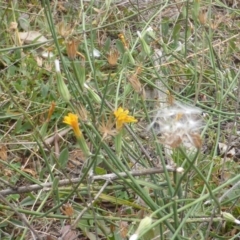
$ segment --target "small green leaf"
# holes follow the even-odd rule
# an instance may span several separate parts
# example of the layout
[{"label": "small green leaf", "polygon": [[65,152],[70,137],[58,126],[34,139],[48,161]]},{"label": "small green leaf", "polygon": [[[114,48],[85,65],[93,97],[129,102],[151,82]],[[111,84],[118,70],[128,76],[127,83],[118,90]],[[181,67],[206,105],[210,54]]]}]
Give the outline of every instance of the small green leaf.
[{"label": "small green leaf", "polygon": [[180,34],[181,26],[180,24],[176,24],[174,27],[173,32],[173,38],[175,42],[177,42],[179,38]]},{"label": "small green leaf", "polygon": [[19,22],[19,24],[24,31],[28,31],[30,24],[29,19],[29,15],[25,13],[21,14],[21,15],[18,20]]},{"label": "small green leaf", "polygon": [[125,50],[123,43],[119,40],[116,40],[116,47],[118,51],[122,54],[124,54]]},{"label": "small green leaf", "polygon": [[41,87],[40,91],[43,98],[46,98],[48,96],[49,92],[49,85],[45,84],[42,84]]},{"label": "small green leaf", "polygon": [[23,122],[22,124],[22,118],[18,118],[18,119],[15,126],[15,132],[18,133],[19,133],[22,127]]},{"label": "small green leaf", "polygon": [[44,122],[40,129],[40,135],[44,138],[46,135],[47,134],[48,122]]},{"label": "small green leaf", "polygon": [[107,174],[107,172],[104,168],[98,167],[95,168],[95,173],[98,175],[102,175]]},{"label": "small green leaf", "polygon": [[65,168],[67,164],[68,160],[69,154],[68,148],[64,148],[61,152],[59,158],[59,163],[61,168]]},{"label": "small green leaf", "polygon": [[19,201],[20,195],[18,194],[12,194],[6,197],[8,198],[5,198],[9,201],[13,200],[14,201]]},{"label": "small green leaf", "polygon": [[110,38],[107,38],[103,47],[104,51],[107,52],[110,50],[111,41]]},{"label": "small green leaf", "polygon": [[194,21],[198,21],[199,12],[200,8],[200,1],[194,1],[193,4],[192,14]]},{"label": "small green leaf", "polygon": [[36,200],[36,199],[33,198],[29,196],[27,196],[27,197],[23,199],[20,203],[21,208],[22,207],[27,206],[32,206]]}]

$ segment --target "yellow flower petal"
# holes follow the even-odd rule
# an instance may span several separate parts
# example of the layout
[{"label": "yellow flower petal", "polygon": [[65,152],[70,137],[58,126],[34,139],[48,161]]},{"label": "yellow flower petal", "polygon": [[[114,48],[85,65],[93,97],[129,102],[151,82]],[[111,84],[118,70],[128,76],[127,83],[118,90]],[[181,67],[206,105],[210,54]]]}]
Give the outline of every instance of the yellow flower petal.
[{"label": "yellow flower petal", "polygon": [[70,113],[68,115],[64,117],[63,123],[64,123],[71,126],[73,130],[75,135],[77,136],[75,137],[81,137],[82,135],[81,131],[80,130],[78,120],[78,116],[76,114]]},{"label": "yellow flower petal", "polygon": [[137,122],[137,121],[133,116],[129,116],[128,114],[129,112],[128,110],[124,110],[122,107],[119,107],[115,112],[114,110],[114,114],[116,119],[116,127],[118,130],[122,128],[124,123],[128,123]]}]

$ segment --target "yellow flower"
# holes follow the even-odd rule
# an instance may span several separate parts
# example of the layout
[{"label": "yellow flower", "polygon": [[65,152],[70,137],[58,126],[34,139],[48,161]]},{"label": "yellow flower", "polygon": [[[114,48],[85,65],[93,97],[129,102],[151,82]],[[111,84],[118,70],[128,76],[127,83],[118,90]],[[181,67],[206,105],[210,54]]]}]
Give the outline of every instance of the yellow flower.
[{"label": "yellow flower", "polygon": [[128,115],[129,111],[127,110],[125,110],[121,107],[119,107],[115,112],[114,110],[114,114],[116,119],[116,126],[117,130],[121,129],[122,128],[124,123],[128,123],[137,122],[137,120],[132,116],[130,116]]},{"label": "yellow flower", "polygon": [[82,135],[80,128],[79,130],[78,116],[76,114],[70,113],[68,115],[64,117],[63,123],[65,123],[69,125],[73,128],[74,133],[76,137],[81,137]]}]

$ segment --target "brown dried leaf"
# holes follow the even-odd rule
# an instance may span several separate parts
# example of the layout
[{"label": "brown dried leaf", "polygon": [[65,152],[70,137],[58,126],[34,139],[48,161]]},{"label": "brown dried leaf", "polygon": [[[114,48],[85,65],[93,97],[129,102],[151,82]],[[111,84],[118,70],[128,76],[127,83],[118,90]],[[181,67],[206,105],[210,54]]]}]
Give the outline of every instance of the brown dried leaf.
[{"label": "brown dried leaf", "polygon": [[207,22],[207,11],[205,10],[203,10],[199,12],[199,17],[198,15],[199,22],[203,25],[205,25]]},{"label": "brown dried leaf", "polygon": [[119,225],[120,225],[120,234],[122,238],[126,238],[127,237],[128,229],[129,231],[128,226],[129,226],[128,222],[122,221],[121,221]]},{"label": "brown dried leaf", "polygon": [[142,86],[136,74],[134,74],[129,77],[128,78],[129,81],[132,86],[137,93],[140,93],[142,88]]},{"label": "brown dried leaf", "polygon": [[66,13],[67,11],[68,10],[64,7],[62,2],[58,2],[57,7],[59,12]]},{"label": "brown dried leaf", "polygon": [[193,145],[197,148],[201,148],[202,146],[202,140],[199,134],[191,134],[190,137],[191,135],[191,139],[193,143]]},{"label": "brown dried leaf", "polygon": [[72,230],[70,225],[66,225],[65,227],[64,225],[60,232],[61,234],[62,240],[73,240],[77,239],[77,236],[76,231]]},{"label": "brown dried leaf", "polygon": [[140,66],[138,66],[135,71],[135,73],[128,77],[128,80],[134,89],[137,93],[141,94],[143,99],[146,99],[146,93],[144,87],[140,82],[138,76],[142,71],[142,67]]},{"label": "brown dried leaf", "polygon": [[168,92],[167,90],[167,102],[169,106],[172,106],[174,103],[174,97],[169,90]]},{"label": "brown dried leaf", "polygon": [[72,206],[68,203],[63,205],[61,210],[66,216],[71,217],[72,217],[74,213],[74,208],[73,210]]},{"label": "brown dried leaf", "polygon": [[228,24],[229,20],[229,16],[228,18],[226,15],[217,15],[213,21],[211,22],[210,26],[213,30],[217,29],[222,22],[224,22],[226,26],[230,24]]},{"label": "brown dried leaf", "polygon": [[138,66],[136,69],[136,70],[135,74],[138,75],[142,72],[142,66]]},{"label": "brown dried leaf", "polygon": [[28,168],[22,168],[21,170],[32,175],[34,177],[38,176],[37,175],[36,171],[33,170]]},{"label": "brown dried leaf", "polygon": [[56,238],[49,235],[47,235],[46,238],[46,240],[55,240]]},{"label": "brown dried leaf", "polygon": [[40,32],[36,31],[30,31],[26,32],[19,32],[19,36],[20,40],[27,44],[30,43],[35,42],[35,41],[39,43],[44,42],[48,41],[46,40],[48,39],[44,37]]},{"label": "brown dried leaf", "polygon": [[6,146],[4,145],[0,145],[0,158],[1,160],[6,161],[7,159],[7,152],[8,150]]},{"label": "brown dried leaf", "polygon": [[68,163],[68,167],[72,169],[77,168],[81,166],[85,159],[84,155],[81,149],[75,149],[69,153],[69,159],[70,161]]},{"label": "brown dried leaf", "polygon": [[66,42],[66,46],[67,54],[69,58],[69,59],[74,60],[76,58],[78,46],[79,42],[75,40],[70,40]]},{"label": "brown dried leaf", "polygon": [[13,175],[13,171],[12,171],[8,169],[4,169],[3,171],[3,175],[9,177],[11,177]]},{"label": "brown dried leaf", "polygon": [[171,134],[172,135],[167,135],[166,133],[165,138],[163,137],[162,139],[164,140],[160,140],[162,143],[168,145],[172,148],[177,148],[182,142],[182,140],[180,136]]},{"label": "brown dried leaf", "polygon": [[117,63],[119,56],[119,52],[115,49],[111,51],[110,50],[109,56],[108,54],[107,60],[109,64],[111,67],[114,67],[118,64]]}]

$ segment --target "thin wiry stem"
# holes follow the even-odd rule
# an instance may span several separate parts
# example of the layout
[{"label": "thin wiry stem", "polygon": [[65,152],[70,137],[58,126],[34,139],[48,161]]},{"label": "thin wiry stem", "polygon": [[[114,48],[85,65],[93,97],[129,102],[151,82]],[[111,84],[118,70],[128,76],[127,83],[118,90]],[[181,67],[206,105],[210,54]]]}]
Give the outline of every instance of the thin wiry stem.
[{"label": "thin wiry stem", "polygon": [[[35,191],[42,189],[47,189],[52,187],[53,183],[46,183],[40,185],[36,184],[28,186],[20,187],[19,187],[15,189],[8,188],[10,189],[1,190],[0,193],[2,196],[6,196],[12,194],[21,193],[25,193]],[[106,180],[113,181],[119,178],[119,176],[123,177],[127,177],[127,173],[125,172],[120,172],[122,173],[118,173],[118,175],[114,173],[97,176],[93,176],[93,181],[99,181]],[[146,169],[137,171],[132,171],[128,172],[133,176],[140,176],[152,174],[162,173],[165,171],[161,168],[148,168],[150,169]],[[58,186],[63,186],[79,182],[81,178],[74,178],[67,180],[69,179],[60,180]],[[172,166],[166,166],[167,170],[171,172],[179,171],[179,169]]]}]

